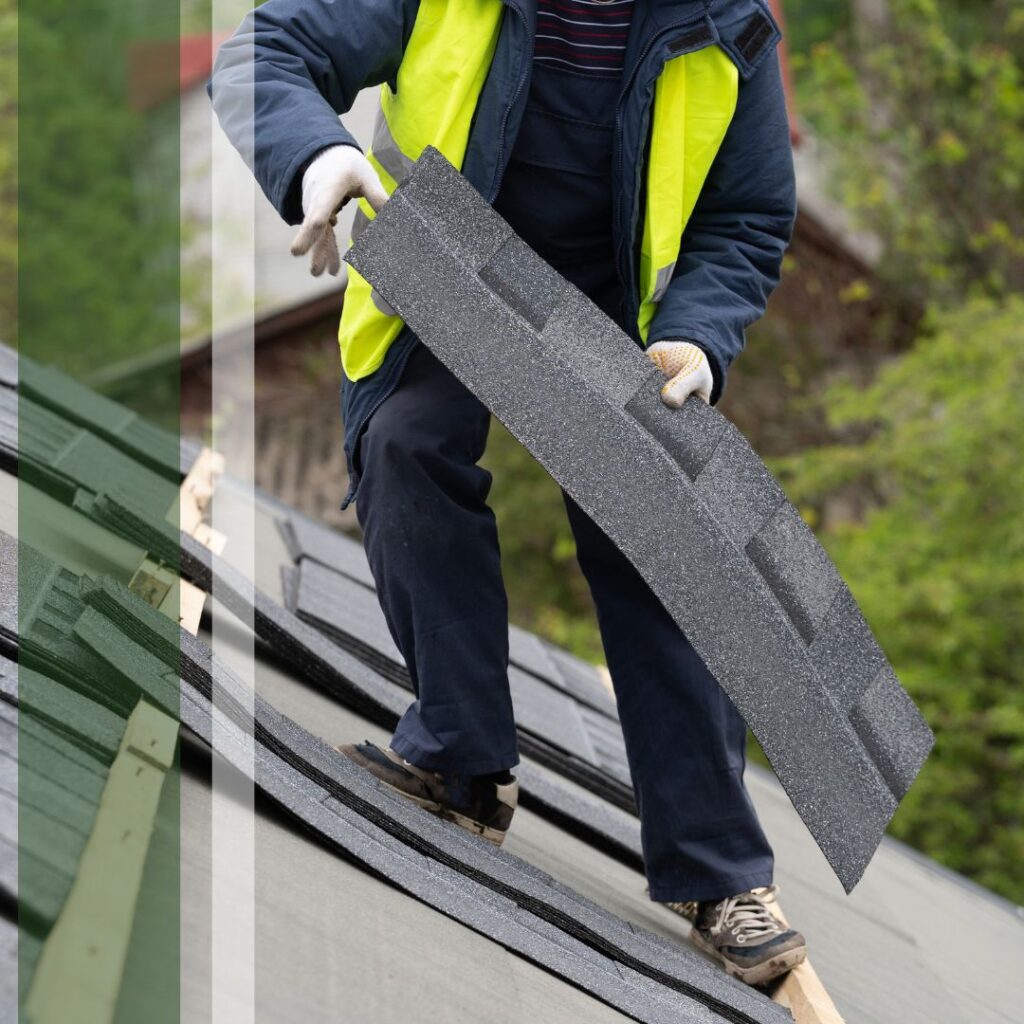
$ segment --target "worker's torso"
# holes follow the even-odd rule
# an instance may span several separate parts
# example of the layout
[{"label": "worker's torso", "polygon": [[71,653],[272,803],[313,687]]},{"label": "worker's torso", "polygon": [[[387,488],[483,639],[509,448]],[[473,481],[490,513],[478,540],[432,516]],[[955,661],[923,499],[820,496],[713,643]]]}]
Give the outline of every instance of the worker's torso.
[{"label": "worker's torso", "polygon": [[[520,174],[528,159],[531,137],[561,101],[552,76],[533,76],[539,0],[500,0],[502,6],[484,81],[474,103],[453,108],[473,114],[459,168],[486,200],[499,206],[531,244],[590,295],[604,294],[606,311],[639,343],[642,338],[638,317],[643,315],[641,239],[652,218],[643,216],[645,201],[643,170],[649,149],[656,84],[667,62],[680,55],[720,47],[745,79],[780,37],[763,0],[636,0],[619,78],[615,84],[573,92],[573,123],[592,116],[592,103],[600,103],[592,144],[608,171],[577,178],[589,197],[586,209],[595,211],[588,226],[582,226],[581,205],[560,208],[556,216],[570,218],[582,228],[559,239],[557,231],[526,223],[528,208],[510,197],[524,186]],[[353,375],[346,364],[344,403],[346,450],[350,453],[363,424],[394,387],[417,337],[403,326],[385,345],[374,342],[354,361],[362,369]],[[467,23],[459,74],[472,71],[471,40],[484,36]],[[704,97],[713,108],[727,105],[718,77]],[[437,94],[407,81],[414,106]],[[572,246],[584,248],[589,256],[570,272]],[[661,134],[678,140],[673,120],[662,123]],[[401,157],[395,174],[400,178],[416,155]],[[563,155],[572,148],[569,131],[560,136]],[[432,24],[447,9],[434,6],[429,17]],[[705,110],[686,121],[690,126],[701,124]],[[612,250],[610,267],[596,254]],[[566,185],[547,174],[548,188]],[[661,261],[653,266],[660,274],[672,270]],[[359,308],[370,309],[368,286]],[[689,178],[702,181],[706,168],[693,175]],[[445,151],[440,139],[425,139]],[[346,310],[357,305],[346,295]],[[393,91],[398,89],[397,79],[387,82]],[[614,288],[624,288],[620,304]],[[699,163],[702,142],[694,149]],[[661,221],[671,227],[672,215]],[[344,318],[342,347],[345,360]]]}]

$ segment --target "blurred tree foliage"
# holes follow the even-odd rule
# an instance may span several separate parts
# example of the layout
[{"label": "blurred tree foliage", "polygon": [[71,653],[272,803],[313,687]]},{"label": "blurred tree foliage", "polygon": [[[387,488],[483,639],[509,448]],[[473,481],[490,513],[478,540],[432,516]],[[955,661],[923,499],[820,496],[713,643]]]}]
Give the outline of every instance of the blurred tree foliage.
[{"label": "blurred tree foliage", "polygon": [[794,73],[800,83],[800,110],[835,154],[831,177],[843,202],[863,226],[873,229],[887,244],[880,272],[885,281],[898,287],[902,298],[921,305],[969,294],[997,295],[1024,287],[1024,80],[1020,61],[1024,45],[1024,2],[1017,0],[994,4],[939,5],[935,0],[891,0],[882,36],[868,40],[842,32],[794,56]]},{"label": "blurred tree foliage", "polygon": [[[22,88],[19,100],[20,222],[18,343],[26,353],[78,375],[161,346],[178,345],[178,302],[177,9],[146,0],[128,9],[106,0],[87,3],[54,0],[44,7],[29,4],[20,9],[18,51]],[[141,79],[150,84],[163,77],[173,101],[164,105],[156,134],[152,113],[142,109]],[[174,146],[170,159],[148,168],[141,159],[169,126]],[[166,39],[162,52],[152,50],[152,42]],[[152,56],[156,51],[167,55],[159,61]]]},{"label": "blurred tree foliage", "polygon": [[0,339],[7,340],[13,338],[16,330],[17,312],[17,165],[18,160],[17,135],[18,68],[17,57],[18,24],[16,0],[0,0]]},{"label": "blurred tree foliage", "polygon": [[817,43],[834,38],[839,33],[848,29],[851,24],[850,0],[785,0],[784,8],[786,45],[791,53],[804,53]]},{"label": "blurred tree foliage", "polygon": [[866,390],[837,385],[826,394],[831,426],[851,438],[778,461],[774,466],[787,491],[812,525],[822,523],[829,502],[845,491],[855,496],[854,506],[868,506],[862,515],[819,531],[901,678],[937,734],[936,748],[893,821],[892,832],[950,866],[1015,899],[1024,897],[1024,797],[1024,514],[1024,408],[1024,298],[1016,296],[1004,301],[975,299],[954,310],[933,315],[915,349],[886,367]]},{"label": "blurred tree foliage", "polygon": [[931,0],[890,0],[880,38],[842,34],[815,45],[796,62],[804,112],[835,153],[834,178],[845,206],[885,242],[885,256],[879,275],[886,289],[926,310],[914,349],[891,363],[864,389],[848,384],[827,388],[821,399],[835,440],[777,462],[784,484],[835,558],[902,679],[937,734],[937,747],[895,818],[891,831],[941,861],[1017,901],[1024,901],[1024,525],[1024,243],[1024,2],[938,4]]}]

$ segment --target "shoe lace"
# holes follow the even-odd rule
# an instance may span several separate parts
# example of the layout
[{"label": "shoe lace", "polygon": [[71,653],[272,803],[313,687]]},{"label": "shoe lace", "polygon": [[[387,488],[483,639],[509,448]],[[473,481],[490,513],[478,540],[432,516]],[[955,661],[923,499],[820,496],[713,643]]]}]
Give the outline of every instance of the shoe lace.
[{"label": "shoe lace", "polygon": [[781,933],[782,925],[767,905],[775,900],[778,890],[778,885],[771,885],[758,890],[752,890],[723,900],[720,905],[718,923],[720,929],[730,928],[740,944]]}]

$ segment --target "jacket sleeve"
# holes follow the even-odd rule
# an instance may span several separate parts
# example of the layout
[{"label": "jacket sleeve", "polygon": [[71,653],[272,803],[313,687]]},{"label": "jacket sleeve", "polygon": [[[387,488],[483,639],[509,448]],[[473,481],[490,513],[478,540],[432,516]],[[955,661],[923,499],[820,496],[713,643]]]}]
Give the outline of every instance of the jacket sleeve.
[{"label": "jacket sleeve", "polygon": [[220,46],[207,89],[222,129],[248,165],[271,203],[290,225],[301,222],[301,171],[320,150],[335,144],[359,145],[338,117],[350,109],[360,89],[394,80],[415,19],[418,0],[270,0],[247,15],[233,36]]},{"label": "jacket sleeve", "polygon": [[749,79],[740,83],[736,110],[684,233],[673,277],[651,323],[647,342],[683,338],[698,344],[707,353],[715,381],[712,403],[720,398],[728,367],[745,345],[745,329],[763,314],[770,294],[778,283],[784,252],[790,240],[797,211],[790,133],[777,51],[772,50]]}]

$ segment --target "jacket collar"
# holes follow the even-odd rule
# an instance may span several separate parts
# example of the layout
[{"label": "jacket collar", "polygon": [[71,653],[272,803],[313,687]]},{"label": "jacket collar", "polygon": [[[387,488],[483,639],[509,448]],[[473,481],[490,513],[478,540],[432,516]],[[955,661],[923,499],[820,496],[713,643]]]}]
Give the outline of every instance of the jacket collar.
[{"label": "jacket collar", "polygon": [[[681,30],[679,40],[669,38],[671,53],[681,53],[714,43],[720,44],[736,63],[742,78],[750,78],[764,57],[778,44],[781,34],[764,0],[636,0],[629,43],[625,57],[625,72],[627,76],[646,50],[652,38],[670,26],[679,25]],[[507,6],[515,9],[521,14],[530,33],[536,32],[537,0],[500,0]],[[702,25],[706,31],[687,39],[691,23],[695,33]]]}]

